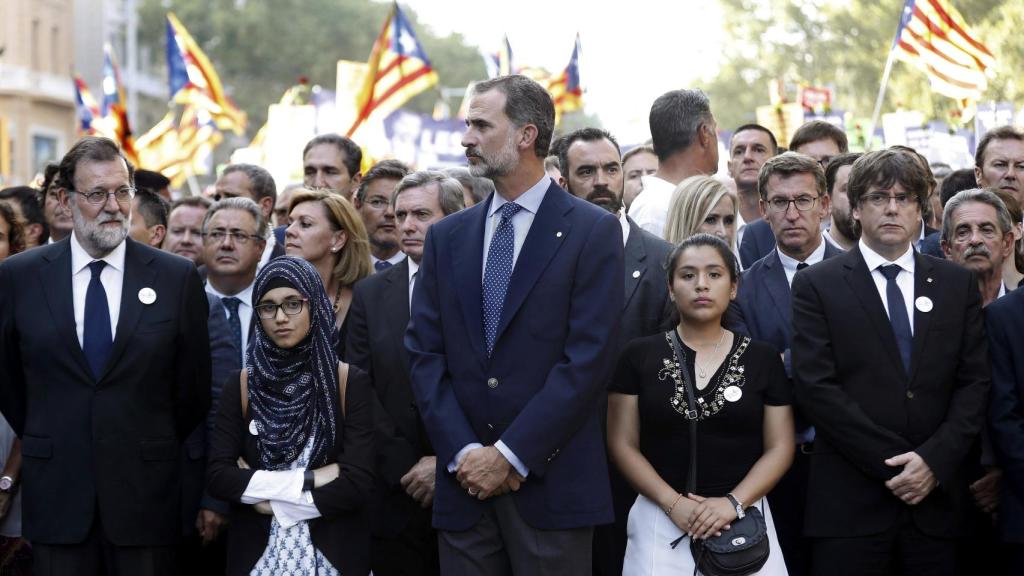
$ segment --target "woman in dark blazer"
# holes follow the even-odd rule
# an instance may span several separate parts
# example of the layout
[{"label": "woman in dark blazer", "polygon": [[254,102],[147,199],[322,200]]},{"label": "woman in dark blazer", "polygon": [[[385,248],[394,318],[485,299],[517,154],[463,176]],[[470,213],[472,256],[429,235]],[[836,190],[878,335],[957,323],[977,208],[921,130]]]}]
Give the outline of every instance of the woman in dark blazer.
[{"label": "woman in dark blazer", "polygon": [[373,433],[371,387],[366,374],[339,361],[334,349],[333,312],[318,273],[308,262],[294,256],[275,258],[258,274],[254,290],[257,318],[255,338],[249,350],[247,368],[224,385],[211,445],[207,488],[213,496],[232,502],[228,545],[227,574],[320,575],[365,575],[369,573],[369,530],[364,506],[373,487]]}]

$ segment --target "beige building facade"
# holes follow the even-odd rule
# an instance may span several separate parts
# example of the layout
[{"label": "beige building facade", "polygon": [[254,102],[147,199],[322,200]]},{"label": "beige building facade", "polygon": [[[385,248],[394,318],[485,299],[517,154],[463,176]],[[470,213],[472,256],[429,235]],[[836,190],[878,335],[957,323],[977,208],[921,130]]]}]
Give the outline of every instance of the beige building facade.
[{"label": "beige building facade", "polygon": [[0,120],[0,186],[27,184],[41,173],[47,162],[58,160],[76,139],[76,109],[71,75],[74,62],[74,0],[1,0],[0,5]]}]

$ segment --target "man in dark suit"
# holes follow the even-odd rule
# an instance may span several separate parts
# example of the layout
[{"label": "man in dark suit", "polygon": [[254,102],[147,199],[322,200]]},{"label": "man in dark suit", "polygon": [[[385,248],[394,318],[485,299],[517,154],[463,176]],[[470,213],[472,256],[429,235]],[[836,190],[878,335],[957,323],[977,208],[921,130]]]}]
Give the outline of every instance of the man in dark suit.
[{"label": "man in dark suit", "polygon": [[438,456],[434,512],[443,574],[581,574],[591,572],[592,526],[613,520],[600,408],[613,357],[623,300],[623,252],[620,222],[610,213],[567,193],[545,175],[543,165],[553,129],[554,109],[550,96],[539,84],[522,76],[506,76],[477,84],[472,92],[463,141],[473,174],[492,178],[497,192],[484,202],[434,224],[428,234],[413,299],[411,323],[406,337],[411,369],[410,377],[427,433]]},{"label": "man in dark suit", "polygon": [[423,252],[423,243],[428,228],[437,221],[464,208],[463,188],[458,181],[439,172],[424,171],[411,173],[400,181],[391,200],[399,235],[399,243],[407,258],[378,274],[368,277],[356,285],[349,314],[346,350],[347,360],[372,374],[379,404],[376,410],[377,477],[382,497],[370,516],[374,535],[370,566],[376,576],[439,574],[436,532],[431,528],[430,507],[434,496],[436,457],[423,428],[410,385],[404,335],[409,322],[411,297]]},{"label": "man in dark suit", "polygon": [[[727,164],[729,176],[734,180],[738,202],[738,215],[736,235],[736,242],[741,248],[749,226],[762,220],[760,209],[760,195],[758,189],[758,176],[761,168],[768,159],[778,154],[778,145],[774,135],[770,130],[758,124],[746,124],[739,127],[734,131],[729,143],[729,159]],[[746,254],[748,261],[743,261],[744,252],[740,252],[741,262],[745,270],[758,259],[751,254]],[[756,238],[757,243],[770,242],[772,238]]]},{"label": "man in dark suit", "polygon": [[208,328],[211,359],[211,407],[206,418],[186,439],[181,457],[182,467],[182,528],[183,538],[178,550],[179,570],[182,574],[214,576],[225,572],[226,542],[221,536],[228,522],[229,503],[208,496],[205,489],[206,462],[210,437],[222,387],[226,379],[240,368],[238,352],[233,344],[226,312],[219,298],[208,293],[209,312],[208,317]]},{"label": "man in dark suit", "polygon": [[999,500],[998,526],[1001,540],[1008,552],[1009,570],[1006,574],[1024,574],[1024,360],[1024,291],[1014,290],[986,307],[986,320],[992,364],[992,386],[989,408],[991,438],[998,461],[1003,470],[1002,487]]},{"label": "man in dark suit", "polygon": [[[597,128],[583,128],[561,137],[552,148],[557,151],[562,177],[558,183],[573,195],[604,208],[619,218],[624,238],[624,278],[625,300],[616,353],[632,339],[657,333],[668,321],[670,310],[664,264],[672,247],[669,243],[642,229],[624,213],[622,201],[624,177],[618,143],[610,133]],[[621,572],[626,542],[626,518],[637,495],[614,467],[609,467],[616,521],[611,525],[595,529],[594,574],[616,574]]]},{"label": "man in dark suit", "polygon": [[261,234],[265,241],[257,269],[261,268],[271,259],[285,254],[284,244],[278,241],[278,234],[270,225],[277,196],[276,185],[272,175],[264,168],[251,164],[231,164],[225,168],[215,185],[214,201],[232,198],[246,198],[256,203],[263,217],[266,232]]},{"label": "man in dark suit", "polygon": [[106,138],[88,137],[79,141],[60,162],[60,203],[73,214],[74,230],[69,239],[7,259],[0,268],[0,410],[22,440],[24,536],[33,543],[37,574],[175,574],[174,553],[180,534],[180,443],[205,418],[210,402],[210,360],[207,329],[207,302],[192,262],[126,239],[131,207],[132,169],[114,143]]},{"label": "man in dark suit", "polygon": [[990,379],[979,289],[972,274],[957,265],[915,253],[911,244],[929,188],[926,170],[912,157],[900,151],[888,150],[866,154],[853,164],[847,193],[863,233],[857,247],[797,274],[792,285],[793,311],[792,369],[798,403],[816,430],[810,464],[805,534],[812,539],[812,573],[821,575],[866,574],[955,574],[957,542],[964,534],[971,500],[965,468],[983,422]]},{"label": "man in dark suit", "polygon": [[[792,311],[790,288],[793,278],[799,271],[843,252],[824,240],[820,227],[821,221],[829,212],[830,198],[826,191],[825,175],[818,162],[802,154],[786,153],[766,161],[759,174],[760,208],[774,234],[776,249],[744,271],[735,300],[730,305],[727,320],[729,327],[736,332],[771,344],[782,355],[786,370],[790,370],[790,352]],[[804,508],[807,484],[807,451],[814,436],[805,419],[797,417],[797,448],[793,464],[769,495],[771,510],[788,570],[791,575],[799,576],[805,573],[808,556],[807,546],[802,536]]]}]

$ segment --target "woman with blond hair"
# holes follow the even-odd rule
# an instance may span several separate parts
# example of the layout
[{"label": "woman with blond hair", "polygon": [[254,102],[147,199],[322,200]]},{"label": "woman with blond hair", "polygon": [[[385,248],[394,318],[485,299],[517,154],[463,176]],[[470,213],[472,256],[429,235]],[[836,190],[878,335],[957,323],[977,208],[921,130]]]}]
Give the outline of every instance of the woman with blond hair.
[{"label": "woman with blond hair", "polygon": [[665,239],[673,245],[677,245],[688,237],[701,232],[710,234],[720,238],[735,252],[735,235],[738,204],[735,195],[724,184],[712,177],[706,176],[693,176],[682,180],[673,193],[665,226]]},{"label": "woman with blond hair", "polygon": [[343,359],[346,327],[345,321],[352,298],[352,288],[356,282],[372,274],[373,270],[370,257],[370,246],[367,232],[362,220],[352,204],[340,194],[310,190],[304,188],[294,192],[289,205],[290,224],[285,233],[285,248],[286,254],[300,257],[311,263],[318,271],[332,306],[335,322],[334,327],[338,335],[337,352]]}]

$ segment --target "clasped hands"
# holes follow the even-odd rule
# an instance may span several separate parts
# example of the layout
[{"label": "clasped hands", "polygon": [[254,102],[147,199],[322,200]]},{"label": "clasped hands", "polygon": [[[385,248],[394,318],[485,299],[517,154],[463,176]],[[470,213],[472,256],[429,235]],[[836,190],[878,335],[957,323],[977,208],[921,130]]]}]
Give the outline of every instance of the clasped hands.
[{"label": "clasped hands", "polygon": [[671,510],[670,518],[676,526],[685,532],[693,539],[706,539],[712,536],[721,536],[721,531],[731,529],[731,522],[737,518],[736,510],[727,497],[712,497],[708,498],[690,493],[679,498]]},{"label": "clasped hands", "polygon": [[512,491],[518,491],[525,479],[519,475],[504,455],[493,446],[486,446],[468,451],[457,465],[456,470],[456,476],[462,487],[470,496],[483,500],[495,496],[499,496]]},{"label": "clasped hands", "polygon": [[885,486],[897,497],[909,505],[915,505],[921,502],[937,485],[937,481],[931,469],[921,456],[915,452],[911,451],[886,459],[885,464],[891,467],[904,467],[900,473],[885,482]]},{"label": "clasped hands", "polygon": [[[331,482],[340,476],[340,466],[336,463],[332,463],[313,470],[314,474],[314,488],[319,488]],[[257,512],[267,515],[273,515],[273,510],[269,501],[265,500],[252,505]],[[239,468],[244,469],[250,469],[248,463],[240,456],[237,461]]]}]

